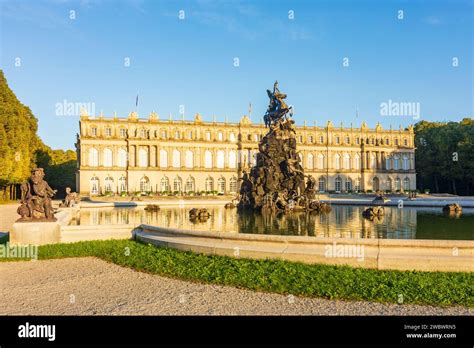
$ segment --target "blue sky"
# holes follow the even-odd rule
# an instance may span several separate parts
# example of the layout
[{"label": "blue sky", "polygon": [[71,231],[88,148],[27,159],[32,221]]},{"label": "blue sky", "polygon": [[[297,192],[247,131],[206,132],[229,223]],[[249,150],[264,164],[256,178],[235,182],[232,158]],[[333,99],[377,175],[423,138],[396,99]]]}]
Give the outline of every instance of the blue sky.
[{"label": "blue sky", "polygon": [[[269,102],[265,91],[277,78],[282,92],[288,93],[288,103],[295,106],[295,122],[322,125],[330,120],[336,125],[359,125],[364,120],[372,128],[378,121],[385,127],[416,123],[412,116],[381,115],[381,103],[389,101],[419,103],[422,120],[456,120],[473,116],[473,1],[281,1],[277,0],[243,1],[52,1],[1,1],[0,65],[11,87],[21,101],[30,107],[39,121],[39,134],[46,143],[54,148],[73,149],[79,116],[56,115],[56,104],[64,102],[95,103],[95,111],[111,117],[115,110],[122,118],[135,109],[135,97],[139,93],[139,117],[147,117],[152,110],[167,119],[170,113],[179,120],[180,105],[184,105],[185,119],[191,119],[198,112],[207,120],[237,121],[248,112],[249,101],[253,105],[252,121],[259,122]],[[179,18],[179,10],[184,10],[184,21]],[[129,67],[123,66],[127,57],[131,60]],[[344,58],[348,58],[349,66],[343,66]],[[239,58],[239,67],[234,66],[235,58]],[[295,18],[289,19],[289,11],[293,11]],[[75,19],[70,19],[71,11],[75,11]],[[458,66],[453,66],[453,58],[457,58]]]}]

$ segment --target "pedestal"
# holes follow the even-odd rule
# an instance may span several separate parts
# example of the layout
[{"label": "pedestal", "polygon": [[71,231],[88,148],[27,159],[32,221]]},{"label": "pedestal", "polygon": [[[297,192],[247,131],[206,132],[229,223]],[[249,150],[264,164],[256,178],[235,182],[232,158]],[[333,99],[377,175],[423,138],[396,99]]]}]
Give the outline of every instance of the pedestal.
[{"label": "pedestal", "polygon": [[10,239],[9,241],[11,245],[24,245],[28,244],[35,245],[41,245],[59,243],[61,239],[60,223],[56,222],[15,222],[10,233]]}]

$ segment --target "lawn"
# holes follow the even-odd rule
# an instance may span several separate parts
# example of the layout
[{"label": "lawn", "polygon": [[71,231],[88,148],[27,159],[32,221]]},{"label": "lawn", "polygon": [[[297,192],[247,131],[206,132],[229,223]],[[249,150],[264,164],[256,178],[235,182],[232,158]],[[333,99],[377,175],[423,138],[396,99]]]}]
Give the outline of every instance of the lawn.
[{"label": "lawn", "polygon": [[39,247],[39,259],[48,259],[93,256],[112,263],[139,271],[186,280],[205,283],[231,286],[259,291],[332,299],[363,300],[381,302],[441,305],[457,305],[474,306],[474,287],[472,273],[450,272],[425,272],[387,271],[317,264],[311,265],[301,263],[278,260],[263,260],[241,259],[222,256],[212,256],[157,247],[130,240],[110,240],[108,241],[88,241],[69,244],[53,244]]}]

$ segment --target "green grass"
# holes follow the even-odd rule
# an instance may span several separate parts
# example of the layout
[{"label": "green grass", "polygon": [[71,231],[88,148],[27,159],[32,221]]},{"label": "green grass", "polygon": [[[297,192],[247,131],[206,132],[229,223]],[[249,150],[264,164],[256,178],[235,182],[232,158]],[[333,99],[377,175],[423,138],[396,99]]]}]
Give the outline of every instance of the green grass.
[{"label": "green grass", "polygon": [[53,244],[39,247],[39,259],[48,259],[93,256],[115,264],[148,273],[198,282],[231,286],[259,291],[334,299],[361,300],[396,303],[403,299],[403,303],[439,305],[457,305],[474,306],[474,294],[472,273],[450,272],[417,272],[383,271],[342,266],[314,265],[278,260],[262,260],[240,259],[222,256],[210,256],[166,248],[161,248],[129,240],[113,240],[108,241],[91,241],[68,244]]}]

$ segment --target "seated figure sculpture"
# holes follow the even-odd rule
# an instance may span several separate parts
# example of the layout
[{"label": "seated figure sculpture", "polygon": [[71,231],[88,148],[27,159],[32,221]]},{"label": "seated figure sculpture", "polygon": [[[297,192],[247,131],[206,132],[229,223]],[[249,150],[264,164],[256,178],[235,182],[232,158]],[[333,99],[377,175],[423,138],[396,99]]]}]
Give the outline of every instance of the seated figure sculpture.
[{"label": "seated figure sculpture", "polygon": [[21,185],[21,204],[17,211],[21,218],[16,221],[18,222],[33,221],[56,221],[54,215],[54,211],[51,198],[56,194],[57,190],[53,190],[44,179],[45,174],[43,168],[36,168],[32,170],[29,180]]}]

